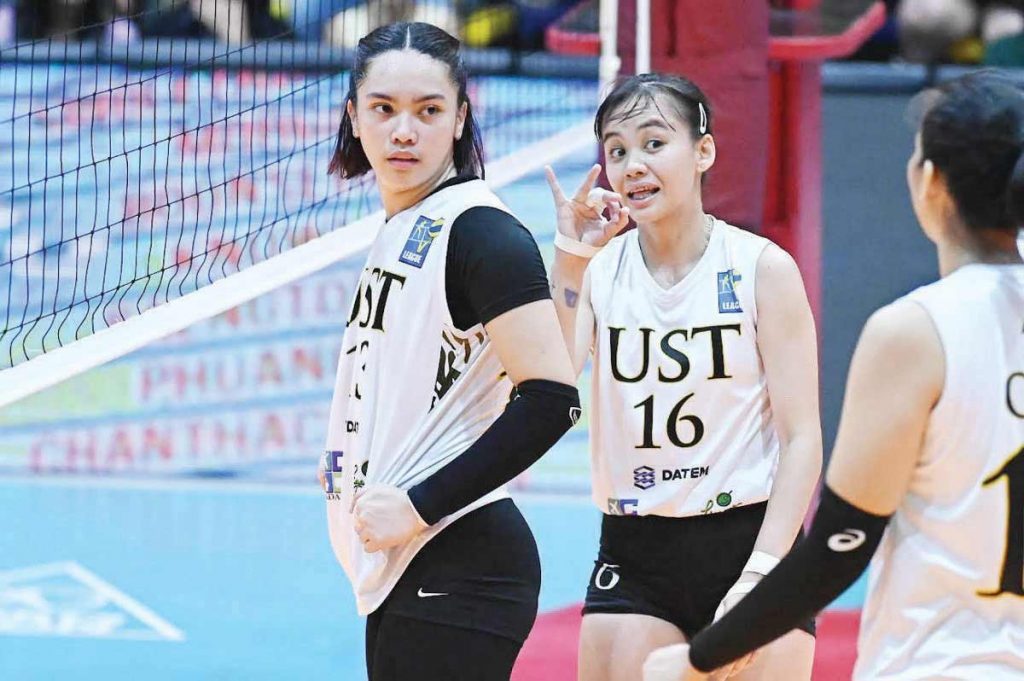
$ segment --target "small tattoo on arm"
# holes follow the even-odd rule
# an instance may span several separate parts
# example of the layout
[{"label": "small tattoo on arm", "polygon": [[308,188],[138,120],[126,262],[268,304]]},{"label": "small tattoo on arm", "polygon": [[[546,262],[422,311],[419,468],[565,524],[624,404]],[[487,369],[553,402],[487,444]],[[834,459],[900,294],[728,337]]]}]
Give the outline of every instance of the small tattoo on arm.
[{"label": "small tattoo on arm", "polygon": [[578,292],[574,291],[570,289],[566,288],[564,291],[564,296],[566,305],[571,308],[575,308],[577,304],[579,296]]}]

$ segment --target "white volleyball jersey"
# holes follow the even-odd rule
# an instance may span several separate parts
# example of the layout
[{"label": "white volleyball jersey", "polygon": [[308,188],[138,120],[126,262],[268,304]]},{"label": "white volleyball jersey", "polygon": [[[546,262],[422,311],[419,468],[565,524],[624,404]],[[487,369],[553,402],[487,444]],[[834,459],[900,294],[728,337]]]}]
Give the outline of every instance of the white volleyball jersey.
[{"label": "white volleyball jersey", "polygon": [[890,522],[871,565],[867,601],[863,611],[855,679],[961,679],[993,681],[1024,678],[1024,322],[1024,266],[969,265],[907,296],[925,308],[939,334],[945,357],[945,380],[941,396],[929,418],[920,458],[905,497]]},{"label": "white volleyball jersey", "polygon": [[706,251],[687,276],[666,290],[651,277],[640,249],[637,229],[613,239],[588,266],[595,323],[590,440],[594,501],[604,513],[688,517],[767,500],[780,453],[757,344],[756,271],[759,257],[770,241],[715,219]]},{"label": "white volleyball jersey", "polygon": [[477,205],[508,210],[480,179],[442,189],[384,223],[371,248],[359,282],[344,335],[331,410],[324,464],[329,532],[334,553],[352,582],[360,614],[369,614],[383,602],[417,552],[451,522],[474,509],[508,496],[503,486],[429,528],[406,545],[373,554],[365,552],[357,536],[349,510],[354,490],[368,483],[386,483],[408,490],[465,451],[503,411],[513,389],[481,324],[460,332],[450,317],[445,288],[446,261],[451,225],[462,212]]}]

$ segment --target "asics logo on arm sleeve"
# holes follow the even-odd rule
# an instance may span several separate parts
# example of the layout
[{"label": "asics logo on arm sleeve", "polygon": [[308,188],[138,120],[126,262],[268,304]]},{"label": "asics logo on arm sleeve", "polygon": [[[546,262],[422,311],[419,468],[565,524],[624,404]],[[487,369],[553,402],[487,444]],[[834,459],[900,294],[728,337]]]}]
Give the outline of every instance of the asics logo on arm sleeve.
[{"label": "asics logo on arm sleeve", "polygon": [[847,552],[855,550],[864,544],[866,540],[866,533],[861,530],[847,528],[846,530],[834,534],[830,536],[827,542],[828,548],[835,552]]}]

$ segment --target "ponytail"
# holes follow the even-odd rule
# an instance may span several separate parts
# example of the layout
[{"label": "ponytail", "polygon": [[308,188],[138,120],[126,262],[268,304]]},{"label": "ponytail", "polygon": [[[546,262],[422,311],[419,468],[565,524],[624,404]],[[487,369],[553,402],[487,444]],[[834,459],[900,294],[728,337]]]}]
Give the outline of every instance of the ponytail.
[{"label": "ponytail", "polygon": [[922,158],[932,161],[943,178],[959,214],[966,227],[971,231],[990,230],[1010,231],[1015,235],[1024,222],[1024,95],[1016,84],[998,72],[978,72],[939,85],[929,97],[919,125]]}]

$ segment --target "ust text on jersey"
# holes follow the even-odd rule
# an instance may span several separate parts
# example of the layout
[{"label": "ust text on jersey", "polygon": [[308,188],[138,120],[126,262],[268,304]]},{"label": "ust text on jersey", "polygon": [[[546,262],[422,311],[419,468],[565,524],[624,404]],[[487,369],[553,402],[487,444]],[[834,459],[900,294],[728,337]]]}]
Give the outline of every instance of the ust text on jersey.
[{"label": "ust text on jersey", "polygon": [[[696,341],[698,336],[710,343],[712,364],[708,380],[728,379],[726,356],[726,334],[742,335],[741,324],[722,324],[667,331],[657,342],[658,349],[656,367],[652,369],[653,339],[654,329],[642,328],[636,333],[621,327],[608,327],[611,371],[615,380],[624,383],[639,383],[651,373],[655,373],[659,383],[676,383],[684,380],[691,372],[691,358],[676,344]],[[700,417],[683,412],[685,405],[696,393],[690,392],[677,401],[670,411],[665,430],[667,439],[676,447],[685,448],[694,446],[703,438],[705,427]],[[643,410],[644,424],[643,441],[637,445],[637,449],[657,449],[653,420],[655,395],[634,406]],[[623,349],[627,344],[640,344],[640,368],[634,372],[628,372],[622,368],[620,354],[627,354]],[[680,432],[680,423],[689,423],[689,433]],[[668,360],[668,366],[662,365],[661,359]]]}]

